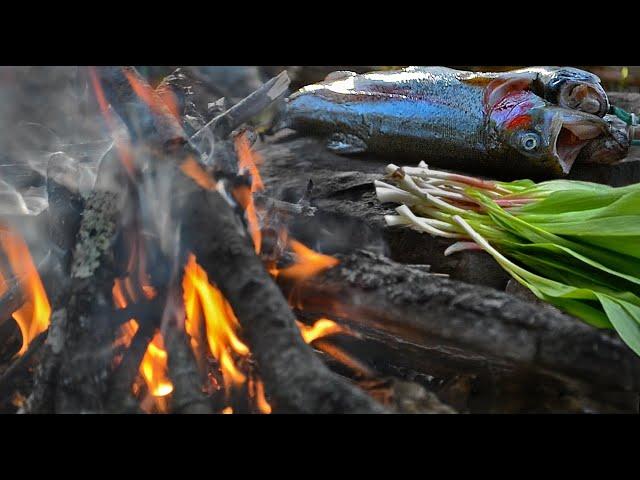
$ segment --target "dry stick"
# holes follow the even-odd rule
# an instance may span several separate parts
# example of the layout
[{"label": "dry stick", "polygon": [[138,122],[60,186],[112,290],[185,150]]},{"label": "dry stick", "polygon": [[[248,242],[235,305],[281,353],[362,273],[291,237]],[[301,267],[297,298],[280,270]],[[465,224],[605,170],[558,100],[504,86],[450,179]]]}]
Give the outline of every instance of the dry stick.
[{"label": "dry stick", "polygon": [[178,213],[182,219],[182,234],[195,254],[199,263],[221,290],[231,305],[241,324],[243,333],[257,362],[268,393],[277,411],[309,413],[380,413],[386,410],[366,394],[331,372],[304,342],[299,332],[295,318],[286,300],[256,254],[250,238],[228,204],[219,193],[202,189],[190,179],[181,174],[176,179],[176,195],[185,195],[183,211]]},{"label": "dry stick", "polygon": [[262,206],[267,210],[273,210],[279,213],[291,215],[299,215],[311,217],[315,215],[316,209],[315,207],[310,206],[299,203],[292,203],[276,199],[263,194],[254,194],[254,199],[258,205]]},{"label": "dry stick", "polygon": [[268,81],[261,87],[250,95],[226,111],[214,118],[190,138],[195,141],[208,130],[213,132],[215,138],[219,139],[225,138],[234,130],[261,112],[286,93],[290,82],[287,72],[283,71],[278,75]]}]

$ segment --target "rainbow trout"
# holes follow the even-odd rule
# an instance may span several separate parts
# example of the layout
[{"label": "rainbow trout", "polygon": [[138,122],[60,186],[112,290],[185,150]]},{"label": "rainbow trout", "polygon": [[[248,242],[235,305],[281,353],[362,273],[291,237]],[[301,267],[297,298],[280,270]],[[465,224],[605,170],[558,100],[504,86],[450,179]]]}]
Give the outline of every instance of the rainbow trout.
[{"label": "rainbow trout", "polygon": [[[439,166],[478,171],[504,171],[520,175],[535,174],[565,175],[576,161],[589,161],[592,155],[601,164],[623,159],[629,147],[628,138],[616,123],[602,119],[610,108],[607,97],[596,75],[569,67],[537,67],[501,73],[480,73],[459,71],[443,67],[409,67],[403,70],[375,72],[360,75],[350,72],[333,72],[324,82],[304,87],[289,97],[284,116],[286,126],[302,132],[327,136],[329,148],[339,153],[368,152],[395,156],[419,158]],[[590,151],[589,159],[580,153]]]}]

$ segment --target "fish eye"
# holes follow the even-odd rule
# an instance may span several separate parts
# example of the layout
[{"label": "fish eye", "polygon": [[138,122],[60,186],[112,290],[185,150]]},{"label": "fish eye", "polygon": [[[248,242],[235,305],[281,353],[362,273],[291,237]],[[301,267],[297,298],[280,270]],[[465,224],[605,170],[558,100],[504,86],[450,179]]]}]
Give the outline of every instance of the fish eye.
[{"label": "fish eye", "polygon": [[534,133],[526,133],[521,135],[519,139],[519,143],[524,150],[530,152],[536,149],[540,143],[540,140],[538,135]]}]

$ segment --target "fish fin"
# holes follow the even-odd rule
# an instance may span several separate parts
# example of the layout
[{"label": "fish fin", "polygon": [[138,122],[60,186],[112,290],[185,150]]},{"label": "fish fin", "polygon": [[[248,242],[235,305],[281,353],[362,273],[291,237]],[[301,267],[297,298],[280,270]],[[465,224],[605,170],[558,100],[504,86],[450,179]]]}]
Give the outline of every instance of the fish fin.
[{"label": "fish fin", "polygon": [[461,79],[462,82],[472,85],[476,86],[485,87],[489,85],[493,78],[477,75],[466,77]]},{"label": "fish fin", "polygon": [[324,81],[326,82],[330,82],[356,76],[357,75],[355,72],[351,71],[335,71],[330,73],[325,77]]},{"label": "fish fin", "polygon": [[362,153],[367,150],[367,144],[361,139],[355,135],[340,133],[335,133],[328,138],[326,145],[328,149],[335,153],[342,154],[351,154]]}]

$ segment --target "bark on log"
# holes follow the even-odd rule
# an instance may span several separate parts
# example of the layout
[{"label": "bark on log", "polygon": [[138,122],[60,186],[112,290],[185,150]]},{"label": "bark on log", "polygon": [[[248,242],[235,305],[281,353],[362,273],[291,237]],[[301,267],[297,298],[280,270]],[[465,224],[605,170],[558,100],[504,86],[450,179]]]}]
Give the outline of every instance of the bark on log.
[{"label": "bark on log", "polygon": [[557,312],[541,309],[536,305],[495,290],[471,285],[432,275],[419,268],[399,264],[366,251],[343,256],[339,265],[319,276],[295,285],[295,301],[304,307],[305,314],[333,315],[353,323],[397,336],[405,342],[425,346],[459,361],[517,365],[526,370],[553,373],[584,382],[602,391],[617,392],[638,392],[640,388],[640,360],[613,332],[595,329],[574,318]]},{"label": "bark on log", "polygon": [[65,311],[64,345],[60,352],[60,363],[55,400],[55,412],[65,413],[103,412],[113,354],[112,347],[116,334],[116,328],[109,319],[113,310],[112,289],[117,270],[114,261],[113,246],[123,199],[110,192],[97,192],[88,198],[79,231],[71,268],[71,294],[57,307]]}]

